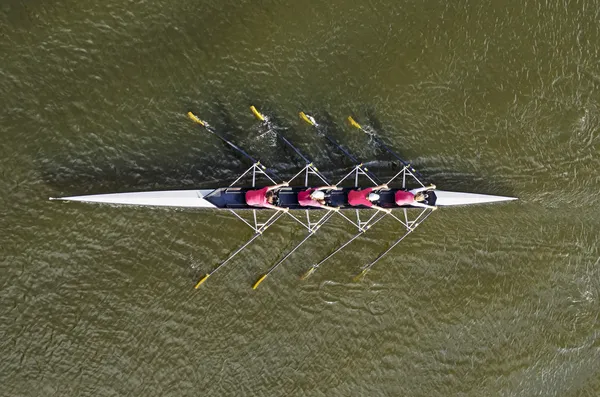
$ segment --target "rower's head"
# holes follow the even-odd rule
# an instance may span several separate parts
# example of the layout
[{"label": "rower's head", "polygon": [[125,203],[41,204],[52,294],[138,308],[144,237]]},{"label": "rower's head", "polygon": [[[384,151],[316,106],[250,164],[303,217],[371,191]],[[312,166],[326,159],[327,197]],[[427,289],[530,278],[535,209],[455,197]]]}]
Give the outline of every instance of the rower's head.
[{"label": "rower's head", "polygon": [[428,197],[425,193],[421,192],[420,192],[416,194],[414,200],[418,202],[420,202],[425,201]]},{"label": "rower's head", "polygon": [[273,204],[274,200],[274,192],[272,191],[268,191],[266,194],[266,199],[269,204]]},{"label": "rower's head", "polygon": [[375,202],[379,200],[380,198],[379,194],[375,193],[370,193],[367,197],[368,200],[372,202]]},{"label": "rower's head", "polygon": [[323,191],[317,190],[318,191],[313,191],[311,194],[311,198],[315,200],[321,200],[325,199],[325,194]]},{"label": "rower's head", "polygon": [[317,190],[315,191],[313,191],[310,196],[311,198],[312,199],[318,202],[322,205],[324,205],[326,204],[325,199],[325,194],[323,191]]}]

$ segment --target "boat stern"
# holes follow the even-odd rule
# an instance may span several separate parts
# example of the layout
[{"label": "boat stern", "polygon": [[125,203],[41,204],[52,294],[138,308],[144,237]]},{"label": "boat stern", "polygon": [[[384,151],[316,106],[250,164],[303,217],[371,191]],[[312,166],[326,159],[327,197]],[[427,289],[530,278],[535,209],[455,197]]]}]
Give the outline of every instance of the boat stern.
[{"label": "boat stern", "polygon": [[435,206],[456,206],[480,204],[503,202],[516,200],[519,199],[515,197],[499,196],[471,193],[455,192],[451,191],[435,190],[434,192],[436,197]]}]

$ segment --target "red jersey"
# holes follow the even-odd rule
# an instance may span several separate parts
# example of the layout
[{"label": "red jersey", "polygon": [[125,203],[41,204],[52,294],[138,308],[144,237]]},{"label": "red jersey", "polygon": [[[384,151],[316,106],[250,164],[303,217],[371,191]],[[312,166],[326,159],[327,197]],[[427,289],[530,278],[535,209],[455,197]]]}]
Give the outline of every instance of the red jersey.
[{"label": "red jersey", "polygon": [[348,203],[352,206],[356,206],[361,205],[369,207],[373,207],[373,203],[368,200],[367,197],[372,191],[372,188],[369,188],[361,190],[351,190],[348,194]]},{"label": "red jersey", "polygon": [[415,198],[414,194],[408,191],[398,190],[395,194],[395,202],[398,206],[409,205],[413,204],[414,202],[414,198]]},{"label": "red jersey", "polygon": [[316,189],[310,188],[308,190],[302,191],[298,193],[298,201],[301,207],[302,206],[306,206],[321,207],[321,203],[317,201],[312,199],[310,196],[313,191]]},{"label": "red jersey", "polygon": [[267,200],[266,197],[269,187],[265,187],[259,190],[251,190],[247,191],[245,195],[246,203],[251,206],[255,206],[259,207],[263,206],[270,205]]}]

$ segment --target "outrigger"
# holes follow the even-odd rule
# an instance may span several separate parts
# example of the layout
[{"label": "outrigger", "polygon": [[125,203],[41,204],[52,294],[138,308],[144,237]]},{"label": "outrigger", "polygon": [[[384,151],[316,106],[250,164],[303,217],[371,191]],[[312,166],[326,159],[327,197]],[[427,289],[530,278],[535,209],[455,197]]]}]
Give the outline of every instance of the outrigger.
[{"label": "outrigger", "polygon": [[[352,126],[370,135],[380,147],[400,162],[402,167],[385,185],[390,185],[395,181],[400,181],[400,187],[380,191],[379,205],[384,211],[376,211],[366,220],[361,219],[361,214],[367,207],[359,208],[349,206],[347,197],[349,191],[358,188],[361,175],[374,185],[381,182],[367,167],[329,135],[313,117],[303,112],[299,114],[300,118],[309,124],[355,164],[351,170],[334,185],[339,187],[328,194],[329,206],[338,208],[331,210],[299,206],[298,193],[309,188],[309,178],[314,177],[327,186],[332,185],[312,162],[274,127],[268,118],[251,105],[251,111],[267,130],[277,136],[305,162],[305,166],[287,182],[290,186],[278,189],[278,206],[290,211],[277,210],[265,221],[259,221],[257,211],[271,213],[272,209],[252,207],[245,203],[245,193],[249,190],[257,189],[257,177],[264,177],[274,184],[282,180],[277,174],[213,129],[207,122],[188,112],[188,117],[250,160],[253,164],[229,186],[212,189],[160,191],[127,193],[120,193],[50,198],[52,200],[60,200],[125,205],[213,209],[229,211],[253,230],[254,234],[250,239],[212,270],[204,275],[195,285],[196,290],[212,275],[229,262],[283,216],[287,215],[307,230],[307,236],[252,284],[254,289],[313,235],[336,213],[356,228],[358,233],[319,262],[311,265],[300,279],[306,279],[327,261],[386,217],[390,217],[402,225],[404,233],[371,262],[363,266],[360,273],[355,279],[360,279],[380,260],[431,215],[437,206],[456,206],[508,201],[517,199],[510,197],[446,191],[434,189],[428,192],[426,203],[434,208],[418,208],[418,216],[412,216],[411,206],[397,207],[394,200],[397,190],[409,190],[410,186],[425,187],[424,179],[418,171],[393,151],[368,128],[364,128],[351,117],[347,118]],[[252,220],[248,221],[239,214],[237,210],[252,211]],[[239,181],[251,175],[251,186],[238,186]],[[291,186],[294,180],[303,178],[303,186]],[[353,180],[353,187],[341,187],[346,180]],[[354,212],[353,219],[345,214],[348,210]],[[296,215],[304,211],[306,221]]]}]

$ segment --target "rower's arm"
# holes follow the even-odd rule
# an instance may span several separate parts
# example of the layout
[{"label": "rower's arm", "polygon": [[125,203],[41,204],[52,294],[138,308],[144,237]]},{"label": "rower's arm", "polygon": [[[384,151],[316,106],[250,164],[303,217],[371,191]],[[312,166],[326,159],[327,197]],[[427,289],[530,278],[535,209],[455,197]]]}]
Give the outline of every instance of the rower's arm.
[{"label": "rower's arm", "polygon": [[387,184],[382,184],[384,185],[380,185],[372,188],[373,190],[388,189],[389,189],[389,188]]},{"label": "rower's arm", "polygon": [[289,183],[285,182],[283,182],[283,183],[272,186],[271,186],[266,190],[269,191],[270,191],[278,189],[282,187],[290,186],[289,185]]},{"label": "rower's arm", "polygon": [[391,209],[387,209],[376,205],[373,205],[370,207],[379,211],[382,211],[387,213],[391,213]]},{"label": "rower's arm", "polygon": [[315,191],[324,190],[337,189],[337,186],[333,185],[331,186],[322,186],[315,189],[314,189]]},{"label": "rower's arm", "polygon": [[435,189],[437,187],[434,185],[428,185],[430,186],[425,186],[420,188],[412,189],[411,188],[410,192],[415,195],[421,192],[422,192]]},{"label": "rower's arm", "polygon": [[272,209],[280,211],[284,211],[289,210],[288,208],[284,207],[280,207],[272,204],[266,203],[262,205],[263,207]]}]

